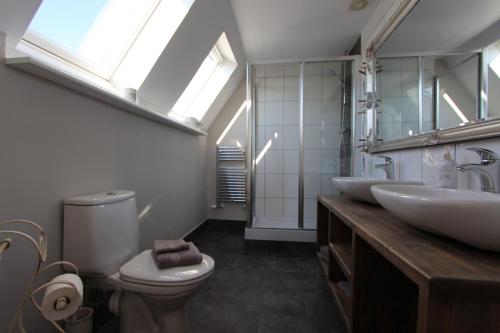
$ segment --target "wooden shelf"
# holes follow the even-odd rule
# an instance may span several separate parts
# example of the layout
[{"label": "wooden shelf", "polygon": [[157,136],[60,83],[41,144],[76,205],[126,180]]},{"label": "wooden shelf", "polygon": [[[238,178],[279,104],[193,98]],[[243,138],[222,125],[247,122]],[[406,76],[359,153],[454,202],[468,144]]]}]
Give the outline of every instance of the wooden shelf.
[{"label": "wooden shelf", "polygon": [[318,196],[318,249],[321,253],[322,267],[328,279],[330,288],[343,314],[350,332],[357,333],[417,332],[422,333],[449,332],[500,332],[500,323],[496,319],[500,310],[500,254],[478,250],[447,238],[440,237],[409,227],[381,207],[357,202],[342,196]]},{"label": "wooden shelf", "polygon": [[339,243],[335,244],[329,243],[329,249],[331,253],[336,259],[339,265],[346,276],[350,281],[352,277],[351,271],[352,272],[352,244],[345,244]]}]

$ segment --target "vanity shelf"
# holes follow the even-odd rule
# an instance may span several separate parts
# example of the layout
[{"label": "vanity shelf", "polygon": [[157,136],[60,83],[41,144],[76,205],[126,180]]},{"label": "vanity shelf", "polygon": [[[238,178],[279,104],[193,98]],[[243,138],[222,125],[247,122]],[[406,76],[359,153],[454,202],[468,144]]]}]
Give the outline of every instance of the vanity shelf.
[{"label": "vanity shelf", "polygon": [[318,255],[332,291],[350,331],[362,333],[415,332],[419,333],[478,332],[500,332],[500,322],[496,319],[500,310],[500,255],[475,249],[452,240],[432,235],[407,226],[381,207],[358,202],[342,196],[318,196],[317,229]]}]

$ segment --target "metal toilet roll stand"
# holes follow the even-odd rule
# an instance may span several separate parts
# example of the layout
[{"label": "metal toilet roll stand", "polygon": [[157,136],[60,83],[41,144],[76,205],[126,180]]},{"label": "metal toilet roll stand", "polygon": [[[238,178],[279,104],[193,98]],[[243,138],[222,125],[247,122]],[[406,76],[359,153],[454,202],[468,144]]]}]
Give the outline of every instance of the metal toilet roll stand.
[{"label": "metal toilet roll stand", "polygon": [[[0,230],[0,234],[6,234],[23,238],[31,242],[36,250],[38,257],[38,262],[30,280],[29,281],[22,299],[16,311],[15,317],[10,326],[9,332],[13,332],[16,326],[21,333],[26,333],[23,323],[23,310],[26,303],[30,300],[35,308],[56,328],[58,332],[65,333],[65,332],[58,323],[45,317],[41,307],[37,302],[35,298],[36,294],[50,286],[55,285],[65,284],[73,288],[75,292],[78,292],[76,285],[68,281],[52,281],[44,284],[34,289],[34,285],[36,280],[41,274],[49,269],[59,265],[64,266],[68,266],[73,269],[75,274],[78,275],[78,268],[72,263],[65,261],[58,261],[45,265],[47,257],[47,239],[44,230],[37,223],[27,220],[11,220],[0,222],[0,228],[8,224],[26,225],[34,229],[37,233],[37,240],[33,237],[26,233],[21,231],[12,229],[6,230]],[[69,300],[65,297],[59,297],[53,304],[55,311],[63,311],[69,305]],[[3,253],[11,246],[14,240],[10,237],[0,240],[0,260]]]}]

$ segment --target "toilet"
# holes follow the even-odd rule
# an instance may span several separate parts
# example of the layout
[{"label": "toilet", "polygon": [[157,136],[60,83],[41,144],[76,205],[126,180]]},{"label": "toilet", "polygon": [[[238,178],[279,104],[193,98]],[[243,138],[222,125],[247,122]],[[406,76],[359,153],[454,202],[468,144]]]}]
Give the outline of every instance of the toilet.
[{"label": "toilet", "polygon": [[64,199],[63,259],[75,264],[79,269],[80,275],[84,276],[87,285],[98,289],[113,290],[109,306],[111,311],[120,316],[120,333],[138,333],[183,332],[188,331],[184,307],[186,301],[193,293],[210,276],[214,269],[214,260],[206,254],[202,254],[202,262],[197,265],[158,269],[151,256],[151,249],[139,252],[139,228],[135,192],[118,190]]}]

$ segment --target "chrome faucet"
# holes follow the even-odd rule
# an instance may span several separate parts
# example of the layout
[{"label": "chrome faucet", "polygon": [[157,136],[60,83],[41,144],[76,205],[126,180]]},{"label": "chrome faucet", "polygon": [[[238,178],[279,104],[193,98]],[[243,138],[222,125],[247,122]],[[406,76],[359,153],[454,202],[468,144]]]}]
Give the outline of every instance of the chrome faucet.
[{"label": "chrome faucet", "polygon": [[385,160],[385,162],[381,164],[377,164],[373,167],[376,169],[381,169],[385,172],[387,180],[388,179],[394,180],[394,164],[392,158],[387,156],[376,156]]},{"label": "chrome faucet", "polygon": [[[482,148],[467,148],[467,150],[475,152],[480,156],[480,163],[474,164],[475,163],[467,164],[461,164],[457,166],[457,170],[463,172],[470,171],[478,176],[481,184],[481,191],[498,193],[500,189],[499,183],[500,179],[500,163],[497,161],[500,161],[500,156],[490,150]],[[495,172],[495,175],[492,173]]]}]

